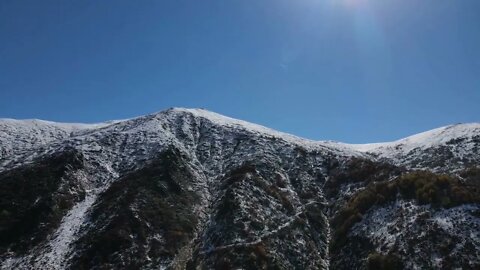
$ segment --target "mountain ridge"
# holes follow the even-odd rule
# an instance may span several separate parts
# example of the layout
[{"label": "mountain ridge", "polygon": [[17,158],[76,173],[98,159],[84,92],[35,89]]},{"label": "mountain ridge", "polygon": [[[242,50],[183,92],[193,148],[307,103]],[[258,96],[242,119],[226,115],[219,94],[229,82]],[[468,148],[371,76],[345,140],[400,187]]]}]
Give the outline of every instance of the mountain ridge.
[{"label": "mountain ridge", "polygon": [[[275,130],[262,125],[256,124],[250,122],[229,117],[205,109],[193,108],[173,107],[168,109],[145,115],[121,120],[109,120],[104,122],[92,123],[78,123],[56,122],[38,119],[24,119],[0,118],[0,125],[6,126],[9,125],[17,125],[25,127],[38,126],[50,126],[59,128],[68,131],[73,131],[92,130],[104,128],[118,124],[126,123],[130,121],[134,121],[148,117],[157,116],[171,112],[178,113],[189,113],[196,117],[204,118],[216,123],[216,124],[229,126],[230,125],[241,127],[262,133],[304,142],[343,146],[361,152],[375,152],[378,148],[391,147],[400,144],[405,144],[411,141],[417,142],[420,137],[432,139],[437,136],[441,135],[442,131],[455,130],[461,129],[460,132],[450,132],[457,136],[449,134],[449,139],[453,139],[462,136],[478,133],[480,129],[480,123],[475,122],[469,123],[459,123],[440,127],[411,135],[393,141],[369,143],[346,143],[339,141],[327,139],[328,140],[315,140],[306,138],[285,132]],[[429,143],[426,139],[424,143]]]}]

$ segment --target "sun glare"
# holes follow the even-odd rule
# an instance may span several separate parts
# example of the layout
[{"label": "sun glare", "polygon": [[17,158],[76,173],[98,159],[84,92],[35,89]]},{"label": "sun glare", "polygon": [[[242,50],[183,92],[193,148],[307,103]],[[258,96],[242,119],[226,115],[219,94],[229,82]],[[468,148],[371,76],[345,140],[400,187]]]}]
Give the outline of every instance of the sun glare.
[{"label": "sun glare", "polygon": [[345,6],[351,8],[359,6],[367,3],[369,1],[367,0],[341,0]]}]

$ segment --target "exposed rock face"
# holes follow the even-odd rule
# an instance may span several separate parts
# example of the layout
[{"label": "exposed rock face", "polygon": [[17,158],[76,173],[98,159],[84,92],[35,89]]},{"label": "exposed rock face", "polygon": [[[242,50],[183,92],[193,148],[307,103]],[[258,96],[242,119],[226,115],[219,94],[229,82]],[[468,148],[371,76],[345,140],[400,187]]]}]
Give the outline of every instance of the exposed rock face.
[{"label": "exposed rock face", "polygon": [[480,170],[476,169],[480,162],[480,124],[449,126],[391,143],[360,145],[311,141],[202,110],[171,109],[160,113],[123,121],[92,125],[62,124],[39,121],[0,120],[0,265],[2,269],[297,269],[400,269],[451,268],[478,269],[480,265]]}]

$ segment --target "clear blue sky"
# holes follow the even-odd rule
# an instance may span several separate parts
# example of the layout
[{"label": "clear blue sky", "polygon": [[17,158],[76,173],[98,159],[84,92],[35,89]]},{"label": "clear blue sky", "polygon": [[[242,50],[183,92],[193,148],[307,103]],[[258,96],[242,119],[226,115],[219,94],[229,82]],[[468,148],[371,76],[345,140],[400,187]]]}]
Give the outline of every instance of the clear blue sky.
[{"label": "clear blue sky", "polygon": [[77,0],[39,1],[1,0],[0,5],[0,117],[17,118],[34,118],[72,122],[92,122],[132,117],[173,107],[200,107],[312,139],[330,139],[356,143],[390,140],[451,123],[480,121],[480,0],[224,0],[92,1]]}]

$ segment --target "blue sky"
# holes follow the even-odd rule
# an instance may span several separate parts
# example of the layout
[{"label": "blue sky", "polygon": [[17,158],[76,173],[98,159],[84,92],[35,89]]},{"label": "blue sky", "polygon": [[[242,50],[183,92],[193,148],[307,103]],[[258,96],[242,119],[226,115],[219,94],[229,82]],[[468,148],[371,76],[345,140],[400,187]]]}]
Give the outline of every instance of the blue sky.
[{"label": "blue sky", "polygon": [[94,122],[132,117],[173,107],[199,107],[312,139],[329,139],[355,143],[393,140],[418,132],[453,123],[480,121],[480,0],[220,0],[98,1],[2,0],[0,4],[0,117],[17,118],[34,118],[71,122]]}]

